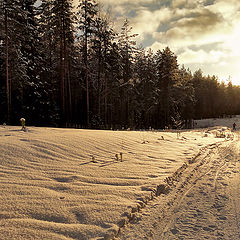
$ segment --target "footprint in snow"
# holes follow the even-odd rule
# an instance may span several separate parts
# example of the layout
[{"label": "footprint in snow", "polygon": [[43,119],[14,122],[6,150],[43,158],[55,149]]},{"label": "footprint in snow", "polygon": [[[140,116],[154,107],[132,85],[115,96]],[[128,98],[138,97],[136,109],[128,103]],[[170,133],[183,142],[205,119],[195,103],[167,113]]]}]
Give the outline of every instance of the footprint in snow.
[{"label": "footprint in snow", "polygon": [[224,216],[219,216],[219,220],[224,220],[224,221],[228,219]]},{"label": "footprint in snow", "polygon": [[208,227],[203,227],[203,230],[206,231],[212,231],[212,229]]},{"label": "footprint in snow", "polygon": [[170,230],[172,233],[172,234],[176,235],[179,231],[175,228],[174,228]]},{"label": "footprint in snow", "polygon": [[195,195],[193,193],[190,193],[186,194],[186,197],[193,197]]}]

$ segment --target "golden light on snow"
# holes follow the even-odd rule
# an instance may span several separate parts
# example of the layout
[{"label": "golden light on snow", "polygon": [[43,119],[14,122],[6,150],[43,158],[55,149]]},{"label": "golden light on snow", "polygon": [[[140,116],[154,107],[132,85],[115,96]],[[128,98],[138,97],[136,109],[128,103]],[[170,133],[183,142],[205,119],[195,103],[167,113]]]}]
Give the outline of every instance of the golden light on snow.
[{"label": "golden light on snow", "polygon": [[0,156],[1,161],[0,182],[0,202],[1,210],[0,239],[88,239],[105,236],[108,231],[116,232],[129,210],[139,204],[139,200],[151,195],[153,190],[187,161],[197,154],[199,149],[207,145],[225,140],[220,138],[215,138],[215,132],[204,134],[200,131],[190,131],[182,133],[178,138],[176,132],[152,131],[106,131],[67,129],[27,127],[27,131],[20,131],[21,127],[0,126]]}]

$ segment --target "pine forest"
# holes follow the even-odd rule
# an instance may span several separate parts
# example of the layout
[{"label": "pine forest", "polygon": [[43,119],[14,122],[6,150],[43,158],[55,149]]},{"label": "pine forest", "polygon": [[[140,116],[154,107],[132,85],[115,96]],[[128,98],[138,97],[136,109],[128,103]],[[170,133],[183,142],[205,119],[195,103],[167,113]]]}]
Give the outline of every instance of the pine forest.
[{"label": "pine forest", "polygon": [[137,34],[132,34],[131,22],[127,19],[123,22],[120,30],[115,30],[111,14],[100,3],[93,0],[78,0],[78,6],[73,6],[72,0],[0,0],[0,123],[19,125],[19,118],[24,117],[28,125],[40,126],[71,127],[101,129],[145,129],[150,127],[155,129],[168,128],[192,127],[192,119],[211,118],[240,114],[240,87],[232,85],[231,80],[227,84],[219,81],[217,76],[205,76],[200,68],[193,72],[178,63],[177,57],[168,46],[155,52],[145,49],[136,43]]}]

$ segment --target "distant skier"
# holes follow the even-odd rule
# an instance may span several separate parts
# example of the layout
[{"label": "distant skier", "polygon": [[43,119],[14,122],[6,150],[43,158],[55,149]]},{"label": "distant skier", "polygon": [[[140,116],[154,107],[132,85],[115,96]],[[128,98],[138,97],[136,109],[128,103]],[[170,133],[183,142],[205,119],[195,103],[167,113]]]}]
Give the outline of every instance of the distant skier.
[{"label": "distant skier", "polygon": [[236,123],[234,121],[233,126],[233,130],[236,130]]}]

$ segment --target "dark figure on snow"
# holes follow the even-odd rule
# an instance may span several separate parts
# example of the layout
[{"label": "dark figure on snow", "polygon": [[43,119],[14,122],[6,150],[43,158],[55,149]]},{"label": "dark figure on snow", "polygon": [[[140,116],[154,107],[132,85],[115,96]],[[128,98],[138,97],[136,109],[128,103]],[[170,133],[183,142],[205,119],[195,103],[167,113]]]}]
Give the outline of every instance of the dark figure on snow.
[{"label": "dark figure on snow", "polygon": [[234,121],[233,126],[233,130],[236,130],[236,123]]}]

